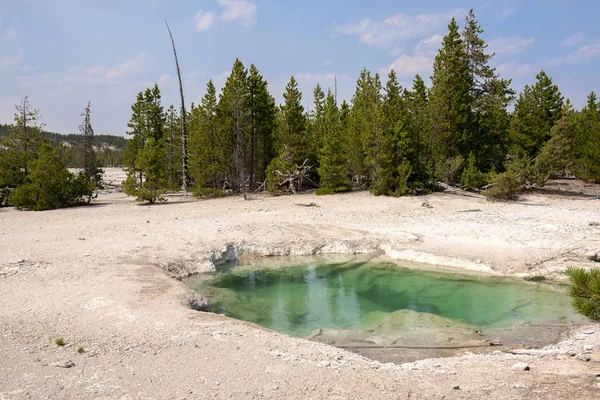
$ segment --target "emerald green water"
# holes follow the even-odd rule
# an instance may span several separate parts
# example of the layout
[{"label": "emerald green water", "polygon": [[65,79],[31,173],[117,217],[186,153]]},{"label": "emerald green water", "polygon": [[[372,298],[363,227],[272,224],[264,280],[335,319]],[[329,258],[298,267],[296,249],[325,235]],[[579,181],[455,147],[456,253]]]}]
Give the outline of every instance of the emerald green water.
[{"label": "emerald green water", "polygon": [[551,321],[578,321],[582,319],[573,312],[565,287],[548,284],[431,272],[405,268],[389,263],[352,262],[343,264],[307,265],[274,269],[256,267],[246,268],[236,267],[212,277],[192,279],[189,284],[208,296],[213,303],[213,311],[251,322],[294,336],[303,337],[320,328],[361,330],[381,326],[392,313],[403,310],[426,314],[433,314],[458,323],[478,328],[503,329],[520,322]]}]

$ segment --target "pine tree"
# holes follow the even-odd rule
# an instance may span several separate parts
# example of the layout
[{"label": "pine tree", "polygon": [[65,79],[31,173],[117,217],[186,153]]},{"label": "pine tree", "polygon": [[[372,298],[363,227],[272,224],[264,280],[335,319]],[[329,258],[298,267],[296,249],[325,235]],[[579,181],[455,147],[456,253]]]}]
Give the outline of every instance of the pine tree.
[{"label": "pine tree", "polygon": [[349,190],[346,156],[343,150],[343,146],[340,116],[340,112],[335,102],[335,97],[329,89],[323,105],[321,121],[322,131],[322,141],[323,145],[319,151],[319,164],[318,171],[320,178],[321,187],[315,192],[318,194],[332,194]]},{"label": "pine tree", "polygon": [[435,59],[433,67],[432,86],[430,93],[430,109],[432,124],[432,135],[437,175],[444,180],[456,180],[462,161],[465,144],[471,124],[471,114],[473,79],[469,65],[469,59],[455,19],[453,17],[448,27],[448,34],[444,37],[442,46]]},{"label": "pine tree", "polygon": [[600,104],[595,93],[592,91],[588,97],[587,104],[577,116],[577,120],[576,131],[574,141],[574,164],[571,171],[579,178],[588,181],[600,182]]},{"label": "pine tree", "polygon": [[551,78],[547,76],[545,72],[541,71],[536,77],[537,81],[533,87],[529,86],[525,86],[516,103],[513,117],[510,129],[510,138],[513,145],[513,152],[521,152],[527,155],[528,157],[533,158],[540,152],[543,146],[550,138],[550,130],[560,118],[563,106],[563,98],[557,86],[553,84]]},{"label": "pine tree", "polygon": [[195,195],[212,194],[218,194],[224,188],[231,161],[231,135],[219,127],[219,122],[217,111],[217,104],[216,89],[211,79],[207,85],[207,91],[201,102],[200,106],[196,107],[192,106],[190,114],[190,173],[194,182],[194,191]]},{"label": "pine tree", "polygon": [[488,171],[493,168],[498,170],[502,168],[506,151],[509,117],[507,108],[514,99],[515,92],[510,88],[511,80],[501,79],[489,64],[495,55],[486,52],[488,46],[480,36],[483,32],[475,17],[472,9],[466,17],[465,28],[462,33],[472,82],[470,93],[472,118],[466,137],[462,152],[463,158],[472,153],[477,161],[476,168],[481,170]]},{"label": "pine tree", "polygon": [[283,97],[285,102],[280,109],[280,119],[278,129],[278,141],[279,153],[287,152],[293,163],[297,164],[301,164],[307,159],[308,153],[308,144],[306,134],[306,125],[307,123],[302,104],[302,94],[299,92],[296,79],[292,76],[286,87]]},{"label": "pine tree", "polygon": [[7,205],[8,197],[13,190],[24,183],[26,178],[29,174],[29,169],[30,163],[38,157],[38,151],[43,141],[41,133],[44,124],[39,124],[39,110],[32,108],[27,95],[21,99],[21,103],[15,106],[16,112],[14,115],[14,124],[9,127],[9,133],[0,147],[0,206]]},{"label": "pine tree", "polygon": [[381,167],[378,152],[383,142],[381,95],[381,82],[378,74],[372,76],[365,68],[360,74],[357,84],[356,91],[352,99],[352,127],[349,140],[350,162],[351,174],[359,185],[365,178],[369,183],[374,178],[378,181]]},{"label": "pine tree", "polygon": [[407,121],[406,108],[401,87],[397,79],[396,72],[392,69],[389,73],[382,104],[382,117],[381,132],[376,141],[376,164],[379,166],[371,180],[371,190],[376,195],[404,195],[408,190],[408,183],[412,170],[410,158],[411,145],[407,130]]},{"label": "pine tree", "polygon": [[[181,116],[172,104],[167,110],[165,116],[165,132],[164,136],[167,155],[166,160],[167,169],[166,173],[170,188],[174,190],[183,186],[183,178],[181,157],[182,153]],[[186,136],[188,133],[186,129]]]},{"label": "pine tree", "polygon": [[94,132],[91,123],[91,103],[89,102],[82,115],[81,115],[84,119],[82,123],[79,127],[82,137],[81,149],[82,155],[80,168],[82,168],[86,176],[98,187],[102,187],[102,178],[103,170],[98,165],[93,144],[94,138]]},{"label": "pine tree", "polygon": [[534,167],[535,174],[533,183],[539,186],[543,186],[548,180],[557,174],[564,171],[571,166],[574,158],[573,152],[576,127],[576,115],[571,104],[568,100],[566,104],[563,108],[560,119],[555,123],[550,132],[551,137],[545,144],[535,160]]},{"label": "pine tree", "polygon": [[319,168],[320,152],[323,144],[325,133],[324,118],[324,114],[326,103],[326,97],[320,84],[318,84],[313,91],[313,96],[314,100],[313,104],[314,108],[309,113],[307,121],[307,133],[309,149],[309,152],[307,156],[309,162],[315,169],[316,172]]},{"label": "pine tree", "polygon": [[250,130],[248,166],[250,178],[250,186],[254,188],[258,183],[262,183],[266,178],[266,170],[273,157],[275,156],[274,145],[274,136],[276,109],[274,97],[269,93],[267,83],[256,67],[252,64],[249,71],[248,84],[249,99],[248,104],[250,116]]},{"label": "pine tree", "polygon": [[427,89],[423,80],[419,75],[416,75],[411,91],[405,91],[405,101],[407,113],[407,133],[410,141],[412,153],[412,166],[414,177],[414,186],[419,187],[427,186],[432,178],[432,167],[433,163],[432,152],[432,147],[431,122],[429,110],[429,102]]},{"label": "pine tree", "polygon": [[249,100],[248,81],[248,75],[246,69],[240,60],[236,59],[233,65],[230,76],[228,77],[221,93],[217,107],[220,127],[224,136],[229,136],[231,160],[230,174],[231,180],[231,187],[234,193],[239,193],[245,196],[247,181],[247,150],[246,152],[250,126],[250,116],[248,104]]},{"label": "pine tree", "polygon": [[29,172],[23,183],[16,188],[10,195],[9,204],[21,210],[28,210],[39,211],[78,205],[87,203],[91,201],[95,185],[85,173],[81,173],[77,176],[68,171],[60,157],[60,148],[53,148],[47,141],[39,147],[38,157],[30,161],[28,167]]},{"label": "pine tree", "polygon": [[136,102],[132,107],[132,116],[128,124],[129,132],[133,137],[128,143],[126,151],[127,173],[127,178],[123,185],[125,193],[136,196],[138,200],[152,203],[163,200],[162,195],[168,186],[167,167],[166,163],[167,155],[164,140],[164,133],[165,117],[163,107],[161,103],[161,94],[157,84],[147,90],[138,94]]}]

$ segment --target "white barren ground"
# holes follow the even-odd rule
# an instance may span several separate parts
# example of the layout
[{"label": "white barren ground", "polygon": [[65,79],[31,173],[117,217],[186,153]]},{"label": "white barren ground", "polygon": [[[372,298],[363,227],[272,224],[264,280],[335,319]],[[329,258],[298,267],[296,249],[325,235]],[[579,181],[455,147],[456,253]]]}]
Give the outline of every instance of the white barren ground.
[{"label": "white barren ground", "polygon": [[[49,399],[92,398],[105,399],[288,398],[342,399],[421,398],[561,398],[598,399],[600,394],[600,328],[597,323],[579,330],[565,341],[534,354],[465,355],[401,365],[381,364],[339,349],[273,332],[255,325],[219,316],[192,311],[185,305],[190,289],[170,276],[182,271],[167,272],[164,266],[182,266],[185,271],[211,269],[211,260],[222,257],[228,244],[248,256],[287,254],[347,253],[380,251],[395,259],[495,274],[560,276],[568,265],[594,266],[584,255],[600,249],[600,206],[598,187],[571,181],[559,181],[543,193],[529,194],[514,203],[493,202],[455,192],[434,194],[424,197],[376,198],[365,192],[324,197],[309,195],[275,197],[254,195],[249,202],[237,197],[206,200],[171,195],[165,204],[146,206],[115,190],[100,194],[93,206],[42,212],[19,212],[9,208],[0,209],[0,399]],[[107,180],[122,180],[122,170],[108,169]],[[528,363],[530,371],[519,371],[511,367],[519,362]],[[63,337],[67,345],[59,348],[54,340]],[[68,360],[76,364],[70,368],[62,368]]]}]

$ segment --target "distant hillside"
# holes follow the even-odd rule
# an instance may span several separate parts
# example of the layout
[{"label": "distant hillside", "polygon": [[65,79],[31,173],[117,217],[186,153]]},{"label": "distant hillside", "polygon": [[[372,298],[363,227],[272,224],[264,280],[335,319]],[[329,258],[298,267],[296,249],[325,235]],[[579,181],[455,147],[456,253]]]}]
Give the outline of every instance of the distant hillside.
[{"label": "distant hillside", "polygon": [[[108,148],[124,150],[128,139],[123,137],[114,135],[94,135],[94,146],[99,149]],[[76,147],[81,141],[83,135],[77,134],[62,134],[45,131],[41,131],[44,138],[55,144],[60,143],[64,143],[71,147]],[[0,124],[0,141],[9,134],[9,125]]]},{"label": "distant hillside", "polygon": [[[127,143],[127,139],[123,137],[114,135],[94,135],[94,139],[93,144],[96,151],[96,156],[101,165],[109,167],[116,166],[121,166],[123,163],[123,154]],[[75,151],[78,147],[82,140],[82,135],[78,134],[62,134],[46,131],[42,131],[42,136],[54,145],[63,144],[72,149],[68,166],[76,166],[77,151]],[[9,134],[9,125],[4,124],[0,124],[0,142]]]}]

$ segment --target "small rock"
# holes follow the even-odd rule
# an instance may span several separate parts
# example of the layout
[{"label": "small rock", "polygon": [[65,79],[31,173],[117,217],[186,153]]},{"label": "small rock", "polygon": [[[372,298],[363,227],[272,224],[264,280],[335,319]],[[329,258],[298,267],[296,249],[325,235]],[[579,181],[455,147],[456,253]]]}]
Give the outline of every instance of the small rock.
[{"label": "small rock", "polygon": [[530,369],[529,365],[525,363],[515,363],[511,368],[511,370],[516,371],[529,371]]},{"label": "small rock", "polygon": [[63,363],[58,362],[53,364],[54,366],[62,368],[71,368],[75,366],[74,362],[73,362],[70,360],[67,361]]},{"label": "small rock", "polygon": [[460,386],[457,385],[452,388],[454,390],[460,390]]},{"label": "small rock", "polygon": [[592,358],[588,355],[584,354],[578,354],[576,357],[577,359],[585,362],[589,362],[591,359]]},{"label": "small rock", "polygon": [[594,252],[588,252],[584,255],[587,260],[595,262],[600,262],[600,256],[598,252],[592,251]]},{"label": "small rock", "polygon": [[192,309],[197,311],[210,312],[212,308],[212,306],[210,302],[209,301],[202,298],[199,298],[194,295],[188,301],[188,306]]}]

